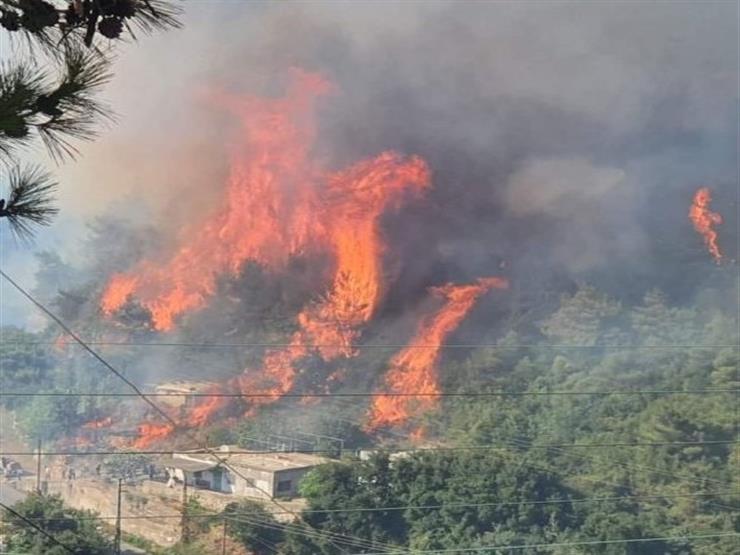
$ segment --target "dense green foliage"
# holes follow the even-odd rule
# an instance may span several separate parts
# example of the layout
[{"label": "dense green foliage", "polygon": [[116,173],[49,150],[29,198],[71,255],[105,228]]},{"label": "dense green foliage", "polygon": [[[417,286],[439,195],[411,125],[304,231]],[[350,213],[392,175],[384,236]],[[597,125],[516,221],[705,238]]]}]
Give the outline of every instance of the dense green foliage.
[{"label": "dense green foliage", "polygon": [[104,392],[112,391],[117,382],[111,375],[102,371],[85,353],[70,351],[45,344],[56,337],[47,333],[37,334],[26,332],[10,326],[0,328],[0,355],[3,367],[0,383],[4,394],[0,399],[3,405],[16,411],[17,421],[21,431],[30,439],[50,440],[63,438],[86,422],[98,418],[101,413],[109,413],[115,402],[108,398],[65,396],[16,396],[12,393],[64,393],[72,391]]},{"label": "dense green foliage", "polygon": [[222,519],[227,519],[227,530],[229,535],[250,551],[258,555],[270,553],[269,546],[281,543],[284,539],[284,533],[271,513],[260,503],[248,500],[243,500],[238,502],[227,505],[222,513]]},{"label": "dense green foliage", "polygon": [[[230,507],[228,539],[249,550],[301,555],[386,551],[390,549],[441,550],[507,545],[566,544],[559,547],[522,549],[516,552],[574,554],[734,554],[737,540],[732,536],[691,540],[684,536],[734,533],[738,527],[738,499],[732,488],[740,452],[737,442],[737,327],[733,304],[724,305],[722,289],[706,290],[693,301],[679,306],[659,291],[650,291],[636,302],[617,300],[591,286],[580,286],[533,314],[515,315],[508,321],[485,313],[485,305],[471,317],[472,325],[487,331],[478,342],[487,346],[445,351],[439,369],[442,390],[458,393],[493,393],[486,397],[451,397],[440,400],[438,410],[416,415],[404,430],[389,430],[374,437],[361,430],[366,407],[357,401],[298,406],[295,402],[276,403],[230,428],[215,426],[203,432],[212,444],[237,442],[246,447],[275,447],[295,429],[344,439],[347,448],[379,446],[391,452],[422,447],[443,448],[400,457],[377,456],[364,463],[350,457],[315,470],[301,485],[308,504],[301,521],[286,526],[258,507]],[[51,332],[36,334],[4,329],[5,390],[28,390],[40,382],[47,389],[114,390],[112,381],[106,385],[99,368],[71,349],[60,351],[32,344],[35,339],[53,339]],[[64,311],[88,337],[114,337],[117,330],[147,339],[148,330],[131,305],[131,319],[100,323],[93,305],[83,301],[85,287],[62,261],[47,255],[38,293]],[[14,400],[21,426],[29,430],[65,430],[110,407],[72,398],[58,402]],[[195,354],[180,348],[167,359],[150,351],[112,350],[107,354],[119,367],[144,368],[149,360],[166,361],[179,372],[202,369],[204,362],[240,369],[260,356],[252,350],[238,357],[230,350]],[[183,340],[197,340],[200,330],[244,329],[264,315],[232,315],[217,323],[208,309],[183,323]],[[217,544],[222,521],[217,517],[192,529],[193,540],[182,544],[172,553],[208,552],[204,546]],[[257,342],[282,336],[294,300],[270,304],[279,324],[250,332]],[[354,362],[356,375],[380,376],[389,353],[372,350],[362,352]],[[229,288],[252,288],[262,274],[254,267]],[[334,450],[337,444],[329,440],[295,447]],[[426,430],[422,445],[410,443],[408,431]],[[116,223],[93,233],[93,239],[115,231]],[[669,538],[641,543],[613,543],[636,538]],[[374,387],[369,382],[346,384],[357,391]],[[124,261],[131,253],[112,253],[109,260]],[[313,373],[312,360],[307,360],[305,374]]]},{"label": "dense green foliage", "polygon": [[[45,496],[32,494],[25,500],[14,505],[13,510],[42,529],[47,535],[32,527],[25,521],[16,515],[6,511],[4,517],[3,530],[6,540],[7,553],[39,555],[67,555],[70,551],[82,555],[106,555],[112,552],[112,543],[99,530],[100,522],[94,519],[95,513],[73,509],[65,506],[60,496]],[[48,536],[55,538],[57,543]]]},{"label": "dense green foliage", "polygon": [[[673,307],[662,293],[651,290],[637,306],[626,306],[588,286],[567,294],[549,315],[502,337],[497,348],[481,347],[445,361],[441,373],[445,392],[510,392],[489,397],[445,399],[438,411],[419,416],[409,425],[426,429],[426,446],[445,446],[442,451],[422,452],[391,460],[381,455],[366,462],[344,461],[316,469],[301,485],[310,506],[303,516],[311,527],[289,530],[282,552],[338,554],[342,540],[372,542],[369,552],[387,550],[389,545],[412,550],[449,550],[500,545],[569,544],[560,547],[523,550],[528,553],[679,554],[735,554],[736,536],[690,540],[683,536],[732,533],[738,530],[738,497],[733,491],[740,455],[736,437],[737,375],[736,324],[731,311],[702,307]],[[408,447],[405,435],[392,435],[386,446]],[[639,543],[610,543],[637,538],[673,538]],[[315,535],[317,530],[331,535],[331,539]]]}]

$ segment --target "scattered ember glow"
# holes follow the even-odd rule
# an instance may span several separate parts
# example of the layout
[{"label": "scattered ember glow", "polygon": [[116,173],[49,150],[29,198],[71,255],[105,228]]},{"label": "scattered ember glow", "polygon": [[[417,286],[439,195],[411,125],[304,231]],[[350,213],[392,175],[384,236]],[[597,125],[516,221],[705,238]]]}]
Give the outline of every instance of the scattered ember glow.
[{"label": "scattered ember glow", "polygon": [[53,346],[56,352],[62,353],[66,351],[66,346],[67,338],[65,334],[59,334],[54,341]]},{"label": "scattered ember glow", "polygon": [[426,431],[424,427],[419,427],[409,432],[409,438],[412,442],[417,443],[424,439],[426,436]]},{"label": "scattered ember glow", "polygon": [[494,277],[479,279],[476,283],[468,285],[449,284],[431,289],[432,294],[445,302],[434,315],[422,320],[415,335],[407,346],[393,357],[385,377],[383,391],[402,394],[417,393],[424,395],[417,397],[380,396],[374,397],[366,429],[372,431],[382,427],[399,425],[404,423],[412,416],[435,406],[440,391],[438,382],[437,367],[441,347],[448,335],[456,329],[473,307],[480,296],[493,288],[502,289],[508,288],[508,281],[503,278]]},{"label": "scattered ember glow", "polygon": [[73,443],[75,448],[80,449],[84,449],[93,446],[93,442],[90,438],[79,436],[74,439]]},{"label": "scattered ember glow", "polygon": [[703,237],[705,245],[717,263],[721,262],[722,254],[717,243],[718,234],[713,227],[722,223],[722,217],[717,213],[711,211],[709,207],[712,198],[710,188],[702,187],[696,191],[689,213],[689,217],[693,224],[696,231]]}]

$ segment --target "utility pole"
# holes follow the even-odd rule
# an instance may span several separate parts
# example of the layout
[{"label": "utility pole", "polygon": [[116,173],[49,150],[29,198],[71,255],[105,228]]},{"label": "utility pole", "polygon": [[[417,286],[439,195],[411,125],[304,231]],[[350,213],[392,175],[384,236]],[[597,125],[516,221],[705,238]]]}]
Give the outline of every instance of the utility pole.
[{"label": "utility pole", "polygon": [[36,492],[41,495],[41,449],[42,443],[40,437],[37,441],[37,461],[36,484]]},{"label": "utility pole", "polygon": [[187,474],[184,474],[183,484],[182,503],[182,510],[181,533],[181,538],[184,543],[188,543],[190,540],[189,528],[188,524],[187,503]]},{"label": "utility pole", "polygon": [[226,555],[226,550],[227,528],[227,520],[224,516],[223,523],[222,545],[222,555]]},{"label": "utility pole", "polygon": [[117,505],[116,523],[115,540],[115,554],[120,555],[121,553],[121,511],[122,489],[122,480],[120,477],[118,480]]}]

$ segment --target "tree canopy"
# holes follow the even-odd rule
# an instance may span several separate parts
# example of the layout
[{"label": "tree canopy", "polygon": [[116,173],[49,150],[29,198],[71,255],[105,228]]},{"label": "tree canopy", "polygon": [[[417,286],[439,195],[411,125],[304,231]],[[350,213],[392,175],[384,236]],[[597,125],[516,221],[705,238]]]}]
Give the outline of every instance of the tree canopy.
[{"label": "tree canopy", "polygon": [[[13,505],[13,512],[5,511],[3,528],[6,538],[6,546],[9,553],[21,553],[35,555],[68,555],[70,551],[82,555],[108,555],[112,549],[112,544],[107,537],[99,531],[100,522],[95,520],[96,513],[69,508],[63,504],[62,497],[31,494],[25,500]],[[46,534],[29,525],[27,521],[31,521]]]}]

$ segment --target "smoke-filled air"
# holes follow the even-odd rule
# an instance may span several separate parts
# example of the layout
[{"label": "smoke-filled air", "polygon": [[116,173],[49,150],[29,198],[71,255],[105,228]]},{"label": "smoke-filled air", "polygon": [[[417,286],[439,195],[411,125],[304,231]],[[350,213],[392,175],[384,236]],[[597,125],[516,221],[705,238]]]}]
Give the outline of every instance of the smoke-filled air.
[{"label": "smoke-filled air", "polygon": [[[111,82],[101,94],[117,114],[76,159],[58,165],[60,215],[31,248],[3,239],[3,268],[70,329],[64,330],[4,285],[4,342],[35,371],[5,379],[7,392],[88,393],[83,396],[16,397],[4,404],[28,442],[40,437],[48,449],[153,453],[230,448],[285,456],[309,453],[339,461],[280,491],[306,498],[301,519],[321,537],[270,539],[279,553],[334,555],[343,552],[449,552],[462,547],[562,544],[565,553],[633,553],[573,547],[579,542],[668,537],[639,553],[731,553],[730,489],[737,452],[735,407],[738,333],[738,10],[733,2],[186,2],[181,27],[118,47]],[[551,500],[699,494],[716,496],[682,503],[614,502],[601,508],[613,521],[572,505],[550,509]],[[526,509],[498,506],[452,513],[459,503],[510,502],[508,491],[529,492],[538,505]],[[358,509],[372,500],[379,507],[412,507],[387,517],[334,516],[334,509]],[[78,336],[121,375],[114,375],[79,344]],[[236,555],[269,553],[250,542]],[[716,533],[718,542],[675,540]]]}]

